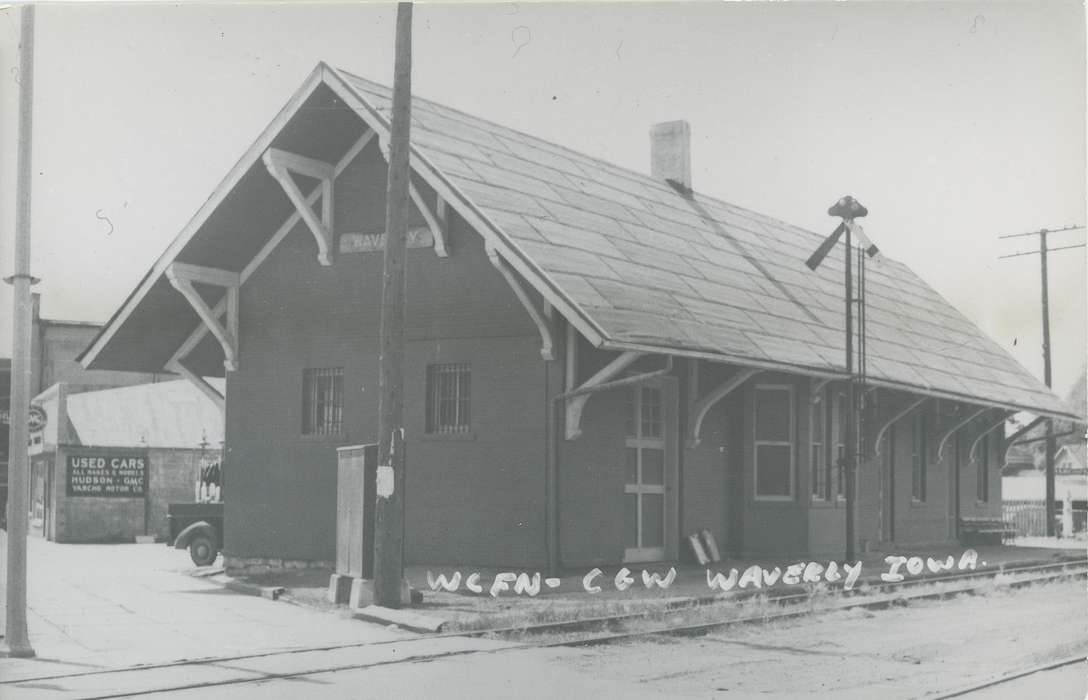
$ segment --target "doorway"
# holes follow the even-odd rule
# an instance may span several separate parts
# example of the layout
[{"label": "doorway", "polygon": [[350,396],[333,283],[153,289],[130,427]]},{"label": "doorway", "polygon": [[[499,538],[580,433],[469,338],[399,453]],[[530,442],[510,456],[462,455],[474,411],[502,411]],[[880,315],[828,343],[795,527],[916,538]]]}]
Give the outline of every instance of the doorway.
[{"label": "doorway", "polygon": [[625,506],[624,562],[660,561],[675,558],[676,506],[675,392],[671,382],[660,380],[635,387],[628,392],[626,418],[624,496]]}]

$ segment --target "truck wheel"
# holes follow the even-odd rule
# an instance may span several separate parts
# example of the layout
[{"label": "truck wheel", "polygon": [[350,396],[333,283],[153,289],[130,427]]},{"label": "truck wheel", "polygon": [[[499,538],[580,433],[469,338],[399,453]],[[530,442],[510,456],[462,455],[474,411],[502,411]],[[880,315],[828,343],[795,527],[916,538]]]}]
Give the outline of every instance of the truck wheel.
[{"label": "truck wheel", "polygon": [[218,555],[218,550],[214,542],[206,535],[196,535],[190,542],[189,548],[190,556],[195,565],[200,566],[209,566],[214,563]]}]

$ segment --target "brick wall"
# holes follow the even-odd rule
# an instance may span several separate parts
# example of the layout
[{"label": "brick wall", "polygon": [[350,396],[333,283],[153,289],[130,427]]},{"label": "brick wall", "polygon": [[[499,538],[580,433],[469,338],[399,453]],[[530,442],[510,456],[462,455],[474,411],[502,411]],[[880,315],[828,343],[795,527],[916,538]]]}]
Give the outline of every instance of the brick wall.
[{"label": "brick wall", "polygon": [[69,497],[66,492],[68,456],[88,453],[87,449],[60,446],[51,461],[52,473],[52,504],[46,516],[48,524],[44,534],[58,542],[132,542],[137,535],[151,534],[164,541],[168,535],[166,504],[173,502],[191,502],[194,497],[193,478],[202,452],[198,450],[166,449],[87,448],[98,455],[105,451],[118,456],[148,454],[147,498],[91,497]]},{"label": "brick wall", "polygon": [[[408,294],[405,402],[408,446],[406,551],[407,561],[489,565],[523,565],[544,560],[544,369],[538,332],[500,274],[488,262],[481,239],[456,216],[451,216],[450,258],[440,259],[429,249],[409,249],[407,260]],[[329,268],[318,265],[312,234],[300,226],[290,233],[242,288],[240,304],[240,369],[228,375],[225,470],[225,553],[240,560],[271,559],[330,562],[335,558],[336,447],[376,441],[378,414],[378,346],[382,253],[340,254]],[[468,437],[424,438],[426,365],[449,362],[471,363],[472,431]],[[337,180],[337,231],[381,230],[384,172],[373,146]],[[301,430],[303,368],[343,367],[344,395],[343,434],[326,437],[303,436]]]},{"label": "brick wall", "polygon": [[167,506],[171,503],[195,501],[195,482],[199,475],[202,459],[206,453],[213,460],[218,451],[204,452],[200,450],[182,449],[150,449],[149,482],[148,534],[153,534],[159,541],[166,541],[169,536],[169,526],[167,520]]}]

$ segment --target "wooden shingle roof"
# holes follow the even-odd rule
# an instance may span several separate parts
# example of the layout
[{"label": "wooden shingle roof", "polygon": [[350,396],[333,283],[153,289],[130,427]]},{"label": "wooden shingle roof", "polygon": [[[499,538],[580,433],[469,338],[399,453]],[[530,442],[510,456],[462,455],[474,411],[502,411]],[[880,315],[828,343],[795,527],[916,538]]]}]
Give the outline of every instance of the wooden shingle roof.
[{"label": "wooden shingle roof", "polygon": [[[413,99],[412,144],[448,181],[477,207],[601,332],[607,346],[705,354],[817,372],[844,372],[843,247],[839,245],[816,273],[803,264],[824,236],[696,192],[690,198],[652,178],[418,97]],[[1004,405],[1065,412],[1059,399],[983,332],[903,264],[887,259],[867,265],[867,364],[870,380]],[[358,96],[385,118],[389,118],[391,91],[386,86],[339,71]]]},{"label": "wooden shingle roof", "polygon": [[[844,376],[843,246],[834,250],[816,273],[803,264],[824,236],[702,194],[682,195],[664,182],[418,97],[412,97],[412,172],[440,193],[525,279],[598,348],[681,355],[824,377]],[[165,270],[176,261],[237,271],[243,279],[293,208],[260,160],[267,148],[281,148],[328,162],[339,160],[366,128],[387,139],[391,97],[389,87],[319,64],[131,293],[79,360],[86,366],[159,372],[199,321],[165,279]],[[1017,410],[1072,417],[1067,407],[1003,349],[900,262],[867,265],[867,369],[871,384]],[[206,361],[204,374],[221,373]]]}]

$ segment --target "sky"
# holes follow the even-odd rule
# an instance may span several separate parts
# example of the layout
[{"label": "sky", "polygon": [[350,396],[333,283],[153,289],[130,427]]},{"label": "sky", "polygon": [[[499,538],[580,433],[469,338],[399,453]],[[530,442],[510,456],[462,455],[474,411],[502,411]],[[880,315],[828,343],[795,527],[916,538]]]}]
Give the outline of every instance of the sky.
[{"label": "sky", "polygon": [[[838,197],[851,193],[870,209],[865,229],[886,254],[908,265],[1041,379],[1040,257],[997,258],[1037,246],[1036,238],[998,240],[998,235],[1085,223],[1085,17],[1079,3],[749,3],[416,4],[414,12],[413,89],[417,94],[637,170],[649,172],[649,125],[681,118],[691,123],[693,180],[696,190],[822,233],[836,224],[825,212]],[[45,317],[105,322],[320,59],[381,82],[391,83],[395,5],[307,4],[43,5],[37,11],[36,39],[32,265]],[[1086,340],[1086,251],[1081,247],[1050,255],[1050,297],[1055,390],[1064,395],[1084,367]],[[0,18],[0,275],[12,271],[16,140],[18,11],[7,7]],[[0,289],[0,357],[11,354],[11,288]],[[1085,242],[1083,230],[1051,235],[1051,247]]]}]

